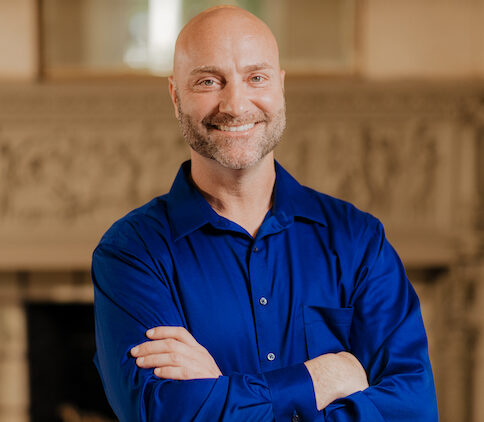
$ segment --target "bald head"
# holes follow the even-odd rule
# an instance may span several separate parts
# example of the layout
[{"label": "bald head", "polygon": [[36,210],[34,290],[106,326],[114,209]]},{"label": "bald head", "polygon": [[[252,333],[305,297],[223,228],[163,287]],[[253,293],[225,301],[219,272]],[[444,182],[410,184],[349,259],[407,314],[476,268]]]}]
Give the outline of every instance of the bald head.
[{"label": "bald head", "polygon": [[220,165],[233,169],[247,168],[264,159],[270,162],[273,150],[279,141],[285,126],[285,104],[283,91],[284,73],[280,68],[276,40],[267,25],[250,13],[237,7],[225,6],[208,9],[195,17],[181,31],[176,44],[173,76],[169,77],[169,90],[182,131],[191,148],[192,162],[203,163],[214,161]]},{"label": "bald head", "polygon": [[268,26],[256,16],[245,10],[238,7],[225,5],[213,7],[206,10],[197,15],[188,22],[179,34],[176,44],[174,59],[174,74],[175,80],[181,68],[187,60],[207,59],[207,55],[224,54],[235,46],[239,47],[242,44],[247,44],[254,41],[260,44],[265,49],[266,58],[265,62],[269,62],[279,70],[279,56],[277,43],[274,36]]}]

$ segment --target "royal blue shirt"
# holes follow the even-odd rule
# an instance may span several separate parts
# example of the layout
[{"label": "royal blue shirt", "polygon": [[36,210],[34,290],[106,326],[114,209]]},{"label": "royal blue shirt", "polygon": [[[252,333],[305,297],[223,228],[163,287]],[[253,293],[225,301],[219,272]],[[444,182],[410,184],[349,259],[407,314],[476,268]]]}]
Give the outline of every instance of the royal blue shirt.
[{"label": "royal blue shirt", "polygon": [[[183,164],[169,193],[156,198],[117,221],[102,238],[93,255],[92,276],[95,289],[95,307],[97,354],[95,360],[110,404],[121,422],[152,421],[329,421],[333,422],[437,421],[436,398],[425,333],[417,297],[407,278],[398,256],[385,238],[383,227],[377,219],[347,203],[302,186],[277,163],[272,209],[267,214],[255,238],[237,224],[217,214],[190,181],[190,161]],[[146,329],[163,325],[185,327],[212,355],[223,375],[216,379],[178,380],[160,379],[149,369],[139,369],[130,353],[130,348],[147,340]],[[323,354],[347,350],[356,356],[366,370],[370,387],[333,403],[318,413],[311,378],[303,362]]]}]

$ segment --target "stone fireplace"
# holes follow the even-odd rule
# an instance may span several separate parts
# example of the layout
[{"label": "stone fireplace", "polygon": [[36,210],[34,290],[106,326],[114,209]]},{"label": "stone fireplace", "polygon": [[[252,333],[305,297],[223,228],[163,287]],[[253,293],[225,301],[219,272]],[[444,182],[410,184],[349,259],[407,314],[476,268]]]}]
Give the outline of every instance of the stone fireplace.
[{"label": "stone fireplace", "polygon": [[[91,354],[92,334],[88,329],[93,298],[89,274],[90,253],[104,230],[125,212],[168,190],[180,163],[187,156],[166,91],[166,79],[141,82],[0,86],[0,357],[0,422],[54,421],[37,416],[50,411],[38,404],[50,400],[47,390],[61,398],[54,411],[59,422],[115,420],[106,405],[99,380],[91,381],[87,371],[95,371],[90,355],[71,367],[70,353],[75,349]],[[484,84],[451,81],[435,83],[412,82],[384,83],[302,78],[288,78],[287,89],[288,129],[277,152],[278,160],[304,184],[348,200],[379,217],[386,226],[388,236],[405,263],[407,273],[419,295],[428,335],[442,421],[484,421],[484,364],[484,135]],[[52,387],[39,366],[52,359],[57,366],[65,387]],[[99,405],[77,385],[82,381],[91,384],[89,393],[102,396]],[[77,334],[65,331],[70,326],[76,326]]]},{"label": "stone fireplace", "polygon": [[1,310],[2,361],[1,386],[2,421],[61,422],[111,422],[116,420],[105,398],[101,382],[92,361],[95,349],[94,338],[94,320],[89,273],[78,271],[59,271],[55,272],[24,272],[0,274],[2,303]]}]

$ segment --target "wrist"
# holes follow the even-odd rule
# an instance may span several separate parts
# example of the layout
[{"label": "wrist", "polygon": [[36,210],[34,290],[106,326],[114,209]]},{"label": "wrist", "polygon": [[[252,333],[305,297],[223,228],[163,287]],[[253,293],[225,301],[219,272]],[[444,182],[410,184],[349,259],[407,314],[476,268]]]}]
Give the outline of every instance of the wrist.
[{"label": "wrist", "polygon": [[311,377],[313,383],[316,401],[318,410],[322,410],[332,402],[342,396],[342,391],[343,389],[336,380],[331,380],[326,368],[327,363],[330,354],[320,356],[317,358],[304,362]]},{"label": "wrist", "polygon": [[304,363],[307,368],[313,382],[317,406],[319,411],[337,399],[342,398],[368,387],[368,383],[365,371],[356,357],[347,352],[323,354]]}]

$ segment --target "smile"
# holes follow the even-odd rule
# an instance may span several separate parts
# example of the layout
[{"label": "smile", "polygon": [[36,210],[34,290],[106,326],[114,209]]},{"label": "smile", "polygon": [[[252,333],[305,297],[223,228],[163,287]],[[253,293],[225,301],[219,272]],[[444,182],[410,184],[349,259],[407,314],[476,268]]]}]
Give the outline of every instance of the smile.
[{"label": "smile", "polygon": [[255,123],[251,123],[247,124],[238,126],[233,126],[215,125],[215,126],[218,130],[228,132],[241,132],[246,131],[252,129],[255,125]]}]

